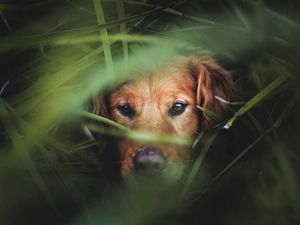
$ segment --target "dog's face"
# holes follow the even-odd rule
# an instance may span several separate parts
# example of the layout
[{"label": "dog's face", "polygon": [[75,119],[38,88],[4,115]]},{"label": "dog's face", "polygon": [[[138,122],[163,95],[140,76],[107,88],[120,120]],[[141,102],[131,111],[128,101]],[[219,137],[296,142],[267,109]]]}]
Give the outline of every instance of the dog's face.
[{"label": "dog's face", "polygon": [[[116,90],[111,93],[106,100],[106,116],[122,125],[135,130],[147,131],[184,137],[193,137],[200,131],[200,127],[204,127],[209,129],[212,125],[212,121],[200,112],[197,106],[202,106],[220,115],[224,113],[224,106],[214,96],[218,96],[227,100],[232,96],[234,92],[231,79],[227,72],[210,59],[205,58],[194,57],[178,57],[169,61],[156,66],[152,69],[136,74],[134,79],[127,81]],[[141,172],[148,171],[161,171],[170,162],[184,162],[190,158],[190,148],[172,144],[160,143],[162,144],[150,144],[137,142],[127,139],[121,139],[118,144],[121,157],[121,171],[124,176],[131,171]],[[97,110],[100,115],[103,110],[103,102],[98,101]]]},{"label": "dog's face", "polygon": [[[195,135],[199,128],[199,112],[196,107],[196,100],[195,83],[192,77],[184,73],[177,68],[168,66],[137,77],[137,79],[127,83],[114,93],[110,97],[108,101],[109,106],[110,118],[127,127],[137,130],[145,130],[164,134],[177,135],[182,137]],[[133,167],[137,170],[142,170],[152,166],[156,169],[161,169],[164,165],[166,159],[174,161],[180,159],[185,161],[188,157],[188,152],[186,148],[169,144],[147,145],[129,140],[122,140],[119,144],[122,162],[121,167],[123,173],[129,172]]]}]

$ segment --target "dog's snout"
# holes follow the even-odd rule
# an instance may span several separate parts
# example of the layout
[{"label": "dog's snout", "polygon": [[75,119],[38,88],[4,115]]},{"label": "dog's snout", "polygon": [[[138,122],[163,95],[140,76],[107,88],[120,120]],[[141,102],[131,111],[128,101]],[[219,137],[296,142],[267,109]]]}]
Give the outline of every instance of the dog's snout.
[{"label": "dog's snout", "polygon": [[143,147],[139,149],[134,157],[133,161],[134,167],[137,172],[159,172],[163,170],[165,168],[166,164],[167,158],[163,151],[157,148],[151,147]]}]

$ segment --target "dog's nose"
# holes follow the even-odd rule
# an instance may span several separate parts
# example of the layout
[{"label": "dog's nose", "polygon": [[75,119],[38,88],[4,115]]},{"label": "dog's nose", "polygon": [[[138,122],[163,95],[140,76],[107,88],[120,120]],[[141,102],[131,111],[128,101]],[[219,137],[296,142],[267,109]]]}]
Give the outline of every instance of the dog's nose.
[{"label": "dog's nose", "polygon": [[134,157],[133,161],[134,167],[137,172],[159,172],[163,170],[165,168],[167,159],[166,155],[159,149],[152,147],[143,147],[139,149],[138,149],[136,154]]}]

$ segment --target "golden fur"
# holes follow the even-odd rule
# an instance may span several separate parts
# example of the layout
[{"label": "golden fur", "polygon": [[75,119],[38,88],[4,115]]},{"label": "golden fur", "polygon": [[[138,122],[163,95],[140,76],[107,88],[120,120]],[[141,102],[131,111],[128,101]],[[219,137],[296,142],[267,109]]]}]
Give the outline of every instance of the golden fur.
[{"label": "golden fur", "polygon": [[[103,115],[129,128],[156,132],[160,133],[191,137],[195,136],[201,129],[210,129],[214,124],[212,120],[207,116],[201,113],[197,106],[204,107],[222,117],[226,110],[224,104],[214,97],[217,96],[228,101],[233,97],[235,92],[233,82],[229,73],[221,67],[210,57],[194,56],[180,56],[170,60],[138,74],[130,81],[126,82],[110,94],[104,103],[100,96],[95,102],[95,113]],[[133,168],[133,158],[136,152],[143,144],[131,140],[123,139],[118,144],[121,157],[121,170],[122,174],[127,174]],[[161,143],[156,146],[163,151],[170,160],[185,160],[190,158],[189,148],[175,145]],[[175,116],[170,116],[170,109],[176,101],[183,102],[186,106],[185,110],[182,114]],[[135,113],[132,117],[122,115],[117,107],[123,103],[128,104]]]}]

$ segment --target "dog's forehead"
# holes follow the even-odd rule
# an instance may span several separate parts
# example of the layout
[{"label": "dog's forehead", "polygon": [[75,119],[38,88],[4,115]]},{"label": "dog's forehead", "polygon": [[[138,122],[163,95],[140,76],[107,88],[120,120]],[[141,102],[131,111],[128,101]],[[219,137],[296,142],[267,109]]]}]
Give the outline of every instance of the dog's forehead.
[{"label": "dog's forehead", "polygon": [[165,65],[160,67],[155,68],[135,74],[132,78],[125,81],[117,90],[123,92],[130,92],[138,94],[144,93],[155,92],[167,91],[171,92],[174,91],[178,91],[188,89],[193,89],[195,84],[194,78],[190,75],[188,70],[179,66],[169,65]]},{"label": "dog's forehead", "polygon": [[114,91],[110,97],[110,101],[111,107],[115,107],[122,102],[128,102],[136,107],[139,105],[153,104],[168,105],[173,103],[176,99],[183,99],[193,104],[195,97],[195,89],[196,83],[193,77],[186,71],[179,67],[173,66],[168,67],[163,67],[157,68],[152,70],[144,71],[134,77],[134,79],[128,80],[115,91]]}]

